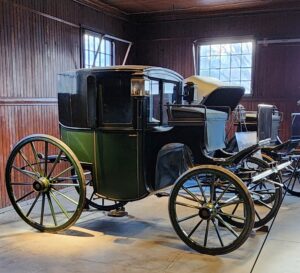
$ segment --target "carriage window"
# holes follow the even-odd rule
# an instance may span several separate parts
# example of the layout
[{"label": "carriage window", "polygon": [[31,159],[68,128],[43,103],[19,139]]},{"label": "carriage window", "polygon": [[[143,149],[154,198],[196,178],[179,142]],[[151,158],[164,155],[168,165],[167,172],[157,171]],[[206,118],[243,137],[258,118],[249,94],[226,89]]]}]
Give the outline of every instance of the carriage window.
[{"label": "carriage window", "polygon": [[[85,68],[110,66],[114,64],[114,42],[106,38],[101,39],[101,35],[98,33],[93,32],[89,31],[85,31],[84,34],[84,66]],[[101,40],[101,45],[100,43]]]},{"label": "carriage window", "polygon": [[126,124],[132,123],[132,107],[130,91],[130,82],[129,78],[116,78],[118,77],[108,78],[106,77],[103,81],[100,86],[102,97],[102,115],[103,123]]},{"label": "carriage window", "polygon": [[200,76],[205,76],[212,77],[216,78],[229,85],[238,86],[243,86],[245,89],[245,94],[251,94],[252,65],[253,47],[253,41],[247,41],[243,42],[239,42],[222,44],[219,43],[215,44],[208,44],[200,45],[198,50],[199,54],[198,58],[199,64],[199,72]]},{"label": "carriage window", "polygon": [[163,103],[162,101],[163,109],[163,124],[167,124],[168,123],[167,108],[165,105],[168,103],[170,103],[170,104],[174,102],[174,95],[176,92],[176,85],[173,83],[169,83],[165,82],[164,84],[163,82]]},{"label": "carriage window", "polygon": [[149,87],[150,92],[149,97],[149,122],[160,122],[160,99],[159,86],[159,82],[157,81],[151,80],[149,84],[150,84],[150,89]]}]

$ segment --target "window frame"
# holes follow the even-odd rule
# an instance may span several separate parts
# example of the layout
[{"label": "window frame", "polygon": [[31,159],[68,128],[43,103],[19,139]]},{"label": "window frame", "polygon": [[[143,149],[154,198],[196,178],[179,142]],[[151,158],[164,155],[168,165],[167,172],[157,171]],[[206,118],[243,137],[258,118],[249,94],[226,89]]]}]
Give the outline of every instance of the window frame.
[{"label": "window frame", "polygon": [[200,46],[206,45],[225,44],[241,43],[246,42],[252,42],[252,57],[251,74],[250,93],[246,93],[245,92],[244,97],[253,97],[255,92],[254,93],[255,69],[256,47],[256,39],[252,36],[243,36],[239,37],[225,37],[217,38],[201,39],[197,40],[194,42],[195,50],[195,67],[196,71],[195,71],[197,75],[200,75]]},{"label": "window frame", "polygon": [[[149,80],[158,81],[159,85],[159,122],[150,121],[149,118],[149,111],[147,114],[147,125],[148,127],[161,126],[169,126],[166,124],[164,124],[164,115],[168,116],[166,115],[168,114],[164,112],[163,98],[164,90],[164,83],[168,83],[173,84],[177,87],[177,92],[176,96],[178,100],[178,98],[180,90],[180,83],[177,81],[168,80],[160,78],[150,77],[148,77]],[[150,108],[150,97],[148,101],[149,105],[149,110]]]},{"label": "window frame", "polygon": [[[98,54],[100,55],[99,58],[101,59],[101,54],[107,55],[111,55],[111,62],[110,66],[114,66],[115,64],[115,44],[114,40],[109,38],[105,37],[105,34],[102,33],[95,30],[90,29],[86,28],[82,28],[81,31],[81,68],[86,68],[101,67],[105,67],[106,65],[105,66],[101,66],[101,61],[100,62],[100,66],[94,66],[91,64],[88,66],[85,65],[86,55],[85,53],[87,49],[85,47],[85,34],[97,37],[102,41],[109,41],[111,44],[111,54],[103,53],[99,52]],[[91,51],[95,53],[98,51]]]}]

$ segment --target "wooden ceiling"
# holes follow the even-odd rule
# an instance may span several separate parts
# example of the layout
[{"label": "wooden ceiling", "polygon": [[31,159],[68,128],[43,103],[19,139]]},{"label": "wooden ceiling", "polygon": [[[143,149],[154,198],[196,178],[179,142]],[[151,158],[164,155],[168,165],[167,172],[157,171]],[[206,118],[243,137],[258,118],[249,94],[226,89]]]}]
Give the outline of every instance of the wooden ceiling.
[{"label": "wooden ceiling", "polygon": [[103,3],[116,8],[130,15],[134,15],[144,13],[179,12],[184,12],[188,11],[192,12],[199,11],[201,12],[210,11],[229,10],[245,8],[256,8],[260,7],[267,8],[271,8],[277,4],[283,4],[287,5],[293,2],[299,2],[299,0],[242,0],[124,0],[97,0]]},{"label": "wooden ceiling", "polygon": [[124,16],[141,19],[148,18],[157,19],[163,16],[168,16],[164,19],[170,19],[170,16],[183,16],[187,17],[190,16],[194,17],[195,15],[202,16],[214,14],[244,12],[275,11],[282,11],[287,10],[300,9],[300,0],[72,0],[105,12],[109,12],[115,15]]}]

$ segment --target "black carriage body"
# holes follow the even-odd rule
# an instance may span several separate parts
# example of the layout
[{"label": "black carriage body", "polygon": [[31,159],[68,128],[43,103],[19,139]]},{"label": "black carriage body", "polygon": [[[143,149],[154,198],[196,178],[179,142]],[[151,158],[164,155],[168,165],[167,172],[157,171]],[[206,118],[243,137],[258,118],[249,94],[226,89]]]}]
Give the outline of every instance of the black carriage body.
[{"label": "black carriage body", "polygon": [[[127,201],[140,199],[151,193],[173,184],[179,175],[186,170],[189,163],[189,150],[191,150],[196,163],[207,163],[207,159],[204,160],[205,141],[206,115],[209,110],[202,106],[193,119],[195,123],[183,122],[169,122],[170,112],[175,113],[167,104],[182,104],[183,90],[182,86],[183,80],[181,76],[173,71],[161,68],[141,66],[118,66],[109,68],[82,69],[60,75],[58,99],[61,136],[63,140],[75,153],[85,167],[92,166],[93,180],[93,185],[97,193],[109,199]],[[219,135],[224,128],[228,113],[212,110],[218,115],[211,118],[219,130],[209,130],[211,134]],[[215,137],[210,134],[210,140]]]}]

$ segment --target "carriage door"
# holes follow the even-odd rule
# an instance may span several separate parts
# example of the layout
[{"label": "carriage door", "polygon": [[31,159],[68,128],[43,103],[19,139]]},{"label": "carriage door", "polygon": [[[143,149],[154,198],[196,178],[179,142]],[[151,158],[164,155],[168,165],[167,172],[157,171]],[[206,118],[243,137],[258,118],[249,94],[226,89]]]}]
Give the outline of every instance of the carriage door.
[{"label": "carriage door", "polygon": [[139,177],[139,163],[138,159],[140,138],[138,133],[133,127],[133,100],[130,93],[130,77],[120,73],[119,76],[114,73],[111,78],[107,76],[101,80],[100,87],[100,124],[99,132],[97,133],[98,171],[97,189],[98,193],[108,198],[120,200],[128,200],[138,198],[143,190]]}]

